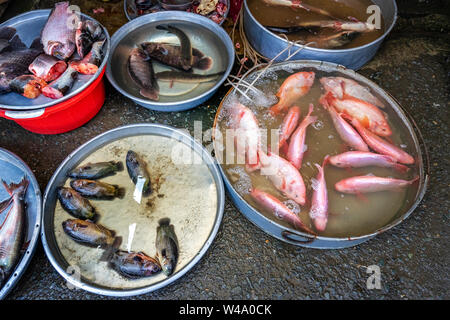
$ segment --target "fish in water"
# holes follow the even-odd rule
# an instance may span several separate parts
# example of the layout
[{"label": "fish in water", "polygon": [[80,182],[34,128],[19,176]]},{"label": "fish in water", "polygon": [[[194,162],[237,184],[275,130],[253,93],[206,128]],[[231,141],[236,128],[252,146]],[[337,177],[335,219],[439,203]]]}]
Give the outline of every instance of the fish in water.
[{"label": "fish in water", "polygon": [[289,109],[289,110],[287,114],[284,118],[282,124],[280,128],[280,136],[279,149],[284,147],[291,135],[297,127],[301,112],[300,108],[298,106],[294,106]]},{"label": "fish in water", "polygon": [[375,30],[375,25],[370,23],[357,21],[353,21],[331,20],[325,21],[308,21],[299,23],[299,26],[305,28],[317,27],[318,28],[331,28],[337,31],[354,31],[359,33],[370,32]]},{"label": "fish in water", "polygon": [[43,88],[42,93],[43,95],[52,99],[58,99],[63,97],[70,89],[73,85],[78,76],[78,72],[71,66],[69,65],[63,74],[58,78]]},{"label": "fish in water", "polygon": [[161,270],[161,266],[157,260],[149,256],[142,252],[130,252],[119,250],[112,254],[112,256],[109,260],[108,266],[123,276],[130,279],[134,279],[152,276],[160,272]]},{"label": "fish in water", "polygon": [[70,58],[76,49],[75,40],[75,32],[76,26],[70,26],[69,21],[73,21],[73,13],[70,9],[68,0],[63,2],[56,3],[50,14],[48,19],[41,33],[41,39],[44,51],[46,54],[54,56],[59,59],[64,60]]},{"label": "fish in water", "polygon": [[65,187],[61,187],[57,189],[57,195],[61,205],[67,212],[76,218],[86,220],[84,219],[88,219],[93,220],[96,214],[96,210],[87,199],[83,198],[79,193],[74,190],[70,188]]},{"label": "fish in water", "polygon": [[255,202],[261,206],[266,210],[270,211],[275,217],[288,223],[296,229],[304,231],[311,234],[316,234],[303,223],[297,215],[284,204],[274,196],[263,191],[255,188],[250,192],[251,197],[255,200]]},{"label": "fish in water", "polygon": [[33,75],[24,75],[17,77],[10,82],[10,86],[11,90],[22,95],[23,96],[30,99],[34,99],[40,96],[42,90],[47,84],[45,81]]},{"label": "fish in water", "polygon": [[129,150],[126,157],[126,165],[128,173],[134,184],[138,187],[142,188],[141,190],[144,195],[148,195],[152,193],[152,190],[150,176],[147,169],[147,165],[144,161],[135,151]]},{"label": "fish in water", "polygon": [[117,243],[121,241],[121,237],[115,238],[115,232],[101,225],[88,220],[74,219],[69,219],[62,222],[62,227],[64,232],[73,240],[79,243],[89,246],[97,247],[98,246],[104,247],[113,246],[113,245],[117,246]]},{"label": "fish in water", "polygon": [[25,234],[26,216],[25,205],[24,201],[29,183],[29,182],[25,176],[19,184],[12,183],[8,185],[3,180],[2,183],[10,196],[10,198],[0,203],[0,214],[3,214],[5,218],[0,228],[0,285],[4,283],[13,270],[19,260],[22,246]]},{"label": "fish in water", "polygon": [[373,176],[357,176],[338,181],[335,185],[335,189],[340,192],[344,193],[353,194],[359,194],[373,192],[385,191],[394,190],[398,190],[414,183],[419,179],[419,176],[409,181],[406,180],[389,178]]},{"label": "fish in water", "polygon": [[165,30],[177,36],[179,40],[180,44],[180,48],[179,52],[178,61],[180,66],[183,70],[187,71],[191,69],[193,64],[193,52],[191,43],[189,38],[184,31],[176,27],[170,25],[164,26],[166,25],[158,25],[156,28],[160,30]]},{"label": "fish in water", "polygon": [[150,60],[143,50],[138,48],[134,48],[131,53],[128,60],[128,64],[127,68],[130,76],[140,89],[140,94],[145,97],[151,100],[159,100],[159,87],[156,80],[154,71]]},{"label": "fish in water", "polygon": [[315,181],[312,181],[313,187],[313,193],[311,203],[311,207],[309,213],[310,218],[313,220],[315,228],[320,231],[324,231],[326,227],[328,220],[328,196],[324,170],[325,166],[328,161],[329,156],[325,156],[322,166],[316,163],[315,166],[319,171]]},{"label": "fish in water", "polygon": [[398,163],[394,157],[387,155],[379,154],[370,152],[352,151],[347,152],[330,157],[329,162],[334,166],[341,168],[358,168],[370,166],[383,167],[388,168],[392,168],[400,172],[406,173],[405,172],[409,171],[409,167]]},{"label": "fish in water", "polygon": [[355,39],[361,34],[355,31],[343,31],[330,35],[317,35],[313,34],[306,36],[304,40],[305,44],[314,44],[317,48],[328,49],[338,48],[344,46],[348,44]]},{"label": "fish in water", "polygon": [[89,75],[93,75],[97,72],[102,60],[103,52],[103,47],[105,43],[105,39],[94,43],[91,49],[87,55],[81,60],[74,60],[70,62],[70,65],[81,74]]},{"label": "fish in water", "polygon": [[66,69],[67,65],[65,61],[59,60],[52,56],[45,54],[40,54],[29,66],[29,71],[33,73],[35,76],[40,78],[46,82],[50,82],[58,78]]},{"label": "fish in water", "polygon": [[283,83],[279,89],[276,95],[279,99],[278,103],[270,108],[270,112],[275,115],[285,110],[290,107],[301,97],[307,94],[314,82],[315,76],[315,72],[298,72],[288,77]]},{"label": "fish in water", "polygon": [[125,189],[118,186],[95,180],[81,179],[70,181],[71,187],[80,194],[84,197],[96,199],[105,199],[109,200],[115,198],[123,198],[125,194]]},{"label": "fish in water", "polygon": [[174,226],[170,223],[170,219],[164,218],[159,221],[159,225],[157,228],[157,234],[155,243],[157,252],[157,257],[160,262],[162,270],[169,277],[175,270],[178,259],[179,252],[178,245],[178,241],[174,230]]},{"label": "fish in water", "polygon": [[224,72],[215,73],[211,74],[207,74],[203,75],[186,72],[178,71],[164,71],[156,73],[156,78],[161,81],[169,81],[189,83],[200,83],[214,81],[220,76],[224,74]]},{"label": "fish in water", "polygon": [[301,0],[263,0],[266,4],[274,6],[278,6],[289,7],[293,9],[302,9],[309,12],[313,12],[317,14],[326,16],[331,18],[335,18],[327,11],[322,9],[305,3]]},{"label": "fish in water", "polygon": [[123,162],[108,161],[110,162],[88,163],[77,168],[73,170],[68,173],[68,177],[76,179],[89,179],[94,180],[102,178],[111,175],[115,174],[117,172],[123,171]]},{"label": "fish in water", "polygon": [[[183,70],[183,61],[181,57],[181,46],[168,43],[150,42],[145,42],[141,44],[142,49],[146,52],[148,56],[155,60],[172,67]],[[196,48],[192,48],[192,54],[193,58],[192,64],[192,68],[196,68],[202,70],[207,70],[211,68],[213,63],[212,59]]]}]

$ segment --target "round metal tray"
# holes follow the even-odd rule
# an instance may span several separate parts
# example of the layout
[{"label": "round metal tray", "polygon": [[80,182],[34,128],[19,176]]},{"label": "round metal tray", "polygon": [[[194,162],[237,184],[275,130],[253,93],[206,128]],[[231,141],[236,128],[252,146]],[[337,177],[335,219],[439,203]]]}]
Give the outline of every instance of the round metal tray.
[{"label": "round metal tray", "polygon": [[[225,193],[222,179],[214,160],[202,145],[197,142],[189,135],[172,127],[154,124],[136,124],[117,128],[104,133],[87,142],[69,155],[58,168],[47,185],[43,199],[43,212],[42,223],[43,227],[41,233],[44,249],[51,263],[61,276],[74,286],[96,294],[120,297],[144,294],[164,287],[175,281],[191,270],[194,265],[202,258],[212,243],[217,233],[221,223],[224,209]],[[192,148],[192,150],[201,156],[204,162],[208,167],[215,182],[217,190],[217,207],[214,225],[201,249],[192,259],[189,263],[169,277],[164,280],[148,286],[130,289],[116,289],[103,287],[88,281],[81,276],[81,279],[76,279],[67,272],[69,265],[60,251],[55,238],[54,227],[54,216],[56,201],[56,188],[64,184],[67,179],[66,173],[75,167],[91,154],[103,146],[120,139],[141,135],[151,135],[172,138]]]},{"label": "round metal tray", "polygon": [[[0,108],[10,110],[29,110],[40,109],[58,104],[76,95],[85,89],[99,77],[103,70],[107,62],[110,49],[110,39],[107,30],[97,21],[85,14],[81,13],[82,17],[96,22],[101,25],[106,38],[106,42],[103,48],[104,55],[103,60],[97,72],[93,75],[85,75],[79,74],[71,89],[67,95],[59,99],[52,99],[41,95],[35,99],[29,99],[24,97],[19,94],[12,92],[0,95]],[[1,24],[0,27],[10,26],[15,28],[22,41],[28,46],[38,37],[40,37],[41,31],[44,27],[51,11],[50,9],[32,11],[21,14]]]},{"label": "round metal tray", "polygon": [[[28,246],[16,266],[9,278],[0,289],[0,299],[3,299],[14,287],[22,276],[31,260],[35,250],[39,236],[41,217],[41,194],[39,186],[32,171],[19,157],[3,148],[0,148],[0,178],[8,183],[14,182],[17,183],[25,176],[29,179],[29,184],[25,198],[26,206],[26,216],[27,220],[26,227],[26,231],[24,239],[24,243],[29,242]],[[10,197],[3,186],[0,186],[0,202]],[[0,225],[3,221],[5,216],[0,216]]]},{"label": "round metal tray", "polygon": [[[389,230],[396,226],[411,215],[422,199],[425,193],[429,179],[429,160],[427,150],[423,139],[419,129],[412,118],[391,95],[386,92],[373,82],[352,70],[336,64],[327,62],[317,61],[298,60],[274,64],[266,71],[268,72],[289,66],[290,72],[298,72],[306,69],[310,71],[314,69],[331,73],[331,74],[350,78],[370,88],[373,93],[384,102],[387,108],[392,108],[394,112],[391,116],[393,115],[399,119],[409,133],[414,145],[415,152],[417,155],[417,163],[419,175],[419,185],[412,201],[408,207],[403,206],[401,210],[392,221],[383,227],[371,233],[362,236],[339,238],[316,236],[290,228],[284,226],[275,219],[270,219],[258,211],[243,198],[234,188],[224,171],[221,165],[219,167],[226,187],[234,203],[242,214],[258,227],[270,235],[285,242],[299,246],[322,249],[336,249],[354,246],[370,239],[381,233]],[[223,99],[217,112],[214,124],[215,129],[222,106],[227,97],[236,89],[231,89]],[[260,71],[254,71],[250,76]],[[221,150],[216,147],[214,142],[215,150]],[[216,161],[220,163],[220,158]]]}]

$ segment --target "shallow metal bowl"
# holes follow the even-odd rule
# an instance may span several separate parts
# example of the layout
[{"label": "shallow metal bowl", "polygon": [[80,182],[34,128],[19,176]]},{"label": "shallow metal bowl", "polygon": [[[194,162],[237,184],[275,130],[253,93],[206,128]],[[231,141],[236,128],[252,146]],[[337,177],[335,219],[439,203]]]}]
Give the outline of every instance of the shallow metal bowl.
[{"label": "shallow metal bowl", "polygon": [[[60,103],[73,97],[84,90],[100,76],[107,62],[110,50],[110,38],[106,28],[102,26],[99,22],[87,15],[81,13],[82,17],[96,22],[101,26],[106,37],[106,42],[103,48],[103,60],[97,72],[93,75],[83,75],[79,74],[71,89],[67,95],[59,99],[52,99],[41,95],[35,99],[29,99],[24,97],[19,94],[13,92],[0,95],[0,108],[10,110],[30,110],[46,108]],[[46,23],[51,10],[50,9],[32,11],[21,14],[1,24],[0,27],[10,26],[15,28],[22,41],[28,46],[39,36]]]},{"label": "shallow metal bowl", "polygon": [[[26,208],[26,227],[24,239],[24,243],[29,243],[24,253],[22,253],[20,259],[11,275],[0,289],[0,299],[3,299],[14,287],[18,282],[20,278],[24,273],[33,256],[39,237],[41,218],[41,194],[39,186],[32,171],[19,157],[3,148],[0,148],[0,179],[8,183],[12,182],[17,183],[25,176],[29,179],[29,184],[25,198]],[[1,185],[0,190],[0,202],[8,198],[9,196],[5,189]],[[0,216],[0,225],[3,223],[5,216]]]},{"label": "shallow metal bowl", "polygon": [[[90,140],[70,154],[57,169],[47,185],[43,199],[43,210],[41,236],[45,252],[51,263],[60,275],[74,286],[96,294],[121,297],[145,294],[161,288],[174,282],[192,269],[194,265],[198,263],[213,242],[221,223],[224,209],[225,193],[222,179],[214,160],[203,146],[194,140],[190,135],[171,127],[157,124],[134,124],[110,130]],[[114,141],[128,137],[150,135],[171,138],[184,144],[189,147],[197,154],[201,156],[201,158],[208,167],[215,182],[217,193],[217,206],[214,224],[206,241],[189,263],[169,277],[161,281],[148,286],[128,289],[115,289],[98,285],[86,279],[81,275],[80,280],[68,273],[69,264],[62,254],[56,241],[54,229],[54,216],[57,199],[56,194],[57,187],[63,185],[67,179],[67,172],[77,166],[87,157],[102,147]]]},{"label": "shallow metal bowl", "polygon": [[[408,140],[413,146],[414,153],[417,154],[417,165],[419,176],[419,183],[417,189],[408,194],[409,204],[405,203],[394,218],[386,225],[371,233],[360,236],[339,238],[335,237],[316,236],[290,228],[286,227],[273,218],[269,218],[257,210],[242,197],[233,186],[220,164],[219,166],[225,185],[230,196],[236,206],[242,214],[258,227],[270,235],[288,243],[300,246],[321,249],[336,249],[349,247],[357,245],[395,227],[412,214],[424,196],[429,179],[429,160],[426,147],[419,129],[412,118],[399,104],[393,97],[382,89],[378,85],[352,70],[336,64],[327,62],[299,60],[274,64],[268,68],[267,73],[272,74],[274,70],[289,70],[289,73],[318,70],[326,72],[333,76],[342,76],[352,79],[369,88],[386,106],[385,110],[392,109],[388,117],[395,117],[396,122],[400,123],[409,134]],[[218,120],[223,104],[229,95],[236,91],[232,88],[223,99],[216,114],[214,129],[217,128]],[[222,149],[217,144],[214,136],[215,155],[218,163],[222,163],[218,157]],[[254,71],[245,78],[255,76],[258,71]]]},{"label": "shallow metal bowl", "polygon": [[[138,17],[134,15],[129,13],[129,7],[131,6],[129,2],[134,0],[124,0],[124,11],[125,15],[129,21],[133,20],[134,19]],[[227,9],[224,15],[224,19],[218,24],[221,26],[226,19],[228,15],[230,8],[230,0],[226,0],[227,8]]]},{"label": "shallow metal bowl", "polygon": [[[234,50],[232,42],[227,33],[219,26],[208,18],[196,14],[179,11],[165,11],[139,17],[122,26],[113,36],[111,42],[111,53],[106,71],[107,78],[120,93],[137,103],[149,109],[168,112],[182,111],[193,108],[210,98],[226,79],[231,71],[234,61]],[[161,24],[171,24],[180,28],[185,31],[194,47],[213,59],[213,67],[206,73],[215,73],[224,71],[224,74],[215,81],[200,84],[192,90],[182,94],[173,96],[161,95],[159,101],[152,101],[140,95],[138,87],[131,78],[127,69],[127,63],[130,52],[141,43],[147,41],[156,41],[171,42],[174,36],[155,27]],[[155,69],[160,64],[154,62]]]},{"label": "shallow metal bowl", "polygon": [[[342,65],[348,68],[356,70],[360,68],[373,58],[386,36],[390,33],[394,26],[397,18],[397,6],[395,0],[373,0],[374,4],[379,6],[385,23],[385,30],[384,34],[375,40],[365,45],[354,48],[342,49],[325,49],[305,47],[289,60],[314,60],[331,62]],[[243,10],[244,28],[247,39],[255,50],[270,60],[288,47],[290,42],[270,31],[257,21],[250,11],[246,0],[244,0]],[[290,53],[284,52],[275,60],[276,62],[285,61]],[[299,45],[293,45],[290,51],[292,53],[301,48]]]}]

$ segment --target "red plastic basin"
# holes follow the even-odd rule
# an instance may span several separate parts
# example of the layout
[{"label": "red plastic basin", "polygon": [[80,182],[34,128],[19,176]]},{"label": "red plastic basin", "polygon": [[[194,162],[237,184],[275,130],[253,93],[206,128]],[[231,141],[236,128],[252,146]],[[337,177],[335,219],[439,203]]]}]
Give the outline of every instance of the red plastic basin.
[{"label": "red plastic basin", "polygon": [[65,101],[50,107],[28,111],[13,111],[0,109],[0,117],[12,120],[24,128],[32,132],[42,134],[57,134],[67,132],[75,129],[83,125],[89,121],[99,112],[105,101],[105,90],[103,77],[106,69],[105,66],[101,73],[88,87],[78,94]]}]

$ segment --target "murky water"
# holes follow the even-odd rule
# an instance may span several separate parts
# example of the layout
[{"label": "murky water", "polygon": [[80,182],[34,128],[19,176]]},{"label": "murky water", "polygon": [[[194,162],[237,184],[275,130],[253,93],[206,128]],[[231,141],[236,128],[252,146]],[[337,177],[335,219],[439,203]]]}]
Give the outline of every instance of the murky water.
[{"label": "murky water", "polygon": [[[252,14],[258,22],[265,26],[284,27],[284,28],[295,26],[302,22],[330,20],[330,18],[319,14],[301,9],[293,9],[289,7],[269,5],[262,0],[248,0],[248,6]],[[366,22],[373,12],[367,13],[367,8],[375,3],[369,0],[312,0],[302,2],[329,12],[334,17],[344,20],[349,20],[349,16],[361,21]],[[349,43],[336,49],[342,49],[358,47],[371,42],[383,35],[385,29],[383,17],[381,15],[381,28],[373,31],[361,34]],[[315,34],[308,31],[301,31],[286,35],[290,41],[305,40],[307,36],[315,35],[322,37],[328,37],[337,32],[329,28],[324,28],[320,30],[314,30]]]},{"label": "murky water", "polygon": [[[307,115],[309,103],[314,103],[313,116],[317,116],[318,120],[307,129],[306,142],[307,149],[305,153],[300,171],[304,180],[307,190],[307,204],[301,208],[291,200],[282,195],[272,184],[267,176],[262,176],[259,171],[247,173],[243,165],[222,163],[227,176],[240,195],[250,204],[266,216],[286,226],[289,225],[273,217],[272,213],[266,211],[252,200],[248,192],[252,186],[276,196],[295,212],[299,214],[302,221],[312,227],[309,215],[310,202],[312,194],[312,178],[316,178],[318,171],[314,165],[316,163],[320,165],[326,155],[335,155],[349,150],[339,136],[328,113],[318,102],[319,98],[323,92],[319,80],[322,76],[344,76],[336,72],[326,72],[310,68],[292,69],[287,65],[277,70],[268,72],[262,79],[258,81],[255,87],[261,90],[262,94],[253,94],[249,92],[252,102],[241,96],[240,101],[254,112],[259,122],[259,127],[268,129],[267,137],[262,137],[264,149],[267,144],[276,145],[270,141],[270,129],[279,129],[284,115],[274,118],[267,113],[268,108],[277,101],[275,94],[282,83],[292,72],[305,71],[316,71],[316,78],[314,84],[309,93],[298,100],[296,104],[301,108],[301,121]],[[329,217],[327,229],[319,235],[334,237],[345,237],[363,235],[373,232],[389,223],[411,204],[417,191],[417,184],[398,191],[390,191],[365,194],[363,197],[336,192],[333,185],[342,179],[354,176],[365,175],[410,179],[418,175],[419,170],[416,163],[408,173],[400,173],[392,169],[372,167],[353,169],[342,169],[328,165],[324,167],[329,199]],[[397,146],[401,146],[414,157],[417,157],[417,151],[410,133],[404,123],[393,109],[389,106],[383,110],[393,131],[391,139]],[[226,141],[226,129],[230,126],[227,110],[237,96],[230,93],[224,102],[217,122],[218,128],[223,135],[223,141]]]},{"label": "murky water", "polygon": [[[158,220],[164,217],[170,218],[179,242],[179,259],[175,272],[179,271],[194,258],[205,243],[214,225],[217,209],[217,190],[209,169],[200,156],[194,153],[194,165],[174,163],[171,156],[174,149],[191,155],[191,149],[183,143],[162,136],[143,135],[114,141],[98,150],[86,158],[80,165],[90,162],[111,161],[122,161],[124,165],[127,152],[131,149],[138,153],[147,163],[152,182],[153,192],[149,197],[144,197],[139,204],[134,198],[135,186],[129,177],[126,169],[112,176],[100,180],[105,182],[118,185],[125,188],[126,194],[123,199],[107,200],[90,200],[100,214],[98,223],[114,231],[123,238],[121,250],[142,251],[154,258],[156,253],[155,243]],[[128,280],[107,267],[107,262],[99,262],[103,249],[83,246],[70,239],[64,232],[61,225],[64,220],[73,218],[63,209],[58,201],[56,206],[54,220],[56,240],[62,254],[70,265],[78,267],[82,276],[99,285],[114,288],[134,288],[146,286],[165,280],[166,276],[161,273],[152,277],[135,280]],[[69,179],[65,186],[69,186]]]}]

